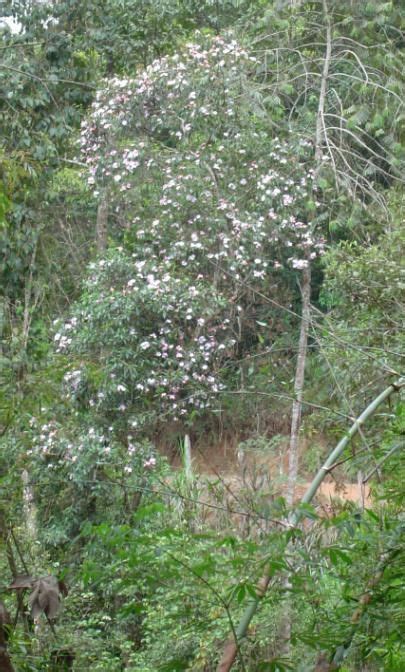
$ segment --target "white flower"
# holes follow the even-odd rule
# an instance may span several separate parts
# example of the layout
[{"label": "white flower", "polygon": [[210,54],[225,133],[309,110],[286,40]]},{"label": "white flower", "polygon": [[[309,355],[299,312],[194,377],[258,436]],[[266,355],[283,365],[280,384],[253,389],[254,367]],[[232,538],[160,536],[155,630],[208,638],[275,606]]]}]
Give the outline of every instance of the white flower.
[{"label": "white flower", "polygon": [[292,259],[292,267],[296,269],[301,270],[308,267],[309,263],[307,260],[299,259]]},{"label": "white flower", "polygon": [[144,341],[139,345],[140,349],[145,350],[147,350],[150,346],[150,342],[146,341]]}]

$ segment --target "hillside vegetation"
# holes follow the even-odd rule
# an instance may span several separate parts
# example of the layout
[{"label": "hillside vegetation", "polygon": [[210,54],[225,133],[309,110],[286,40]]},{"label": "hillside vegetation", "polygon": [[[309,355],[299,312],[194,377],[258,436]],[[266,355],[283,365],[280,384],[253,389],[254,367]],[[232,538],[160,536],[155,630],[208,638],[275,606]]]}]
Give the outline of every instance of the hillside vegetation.
[{"label": "hillside vegetation", "polygon": [[0,670],[7,672],[179,672],[286,672],[401,672],[405,667],[404,545],[405,323],[405,10],[401,1],[301,0],[62,0],[39,2],[4,0],[0,20],[0,504]]}]

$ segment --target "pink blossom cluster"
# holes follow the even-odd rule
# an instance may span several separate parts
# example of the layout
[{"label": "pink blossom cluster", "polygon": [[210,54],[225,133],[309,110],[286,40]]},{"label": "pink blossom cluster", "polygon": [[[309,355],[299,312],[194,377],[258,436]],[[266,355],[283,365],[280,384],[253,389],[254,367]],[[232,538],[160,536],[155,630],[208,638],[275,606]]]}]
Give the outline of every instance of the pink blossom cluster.
[{"label": "pink blossom cluster", "polygon": [[[129,435],[126,442],[126,450],[122,450],[123,446],[117,451],[118,446],[114,443],[113,430],[111,425],[106,432],[95,426],[90,426],[85,434],[67,436],[66,428],[55,420],[50,420],[40,425],[34,418],[30,424],[33,429],[32,447],[27,451],[28,455],[39,458],[46,463],[48,469],[56,469],[63,466],[70,479],[74,478],[73,472],[75,463],[79,465],[86,458],[90,458],[89,465],[94,458],[101,463],[113,462],[117,468],[120,464],[127,475],[135,470],[138,472],[155,470],[157,466],[157,460],[152,453],[151,446],[134,443],[133,436]],[[119,454],[119,464],[116,463]],[[111,451],[113,446],[116,452]]]},{"label": "pink blossom cluster", "polygon": [[70,438],[66,435],[64,428],[55,420],[48,420],[50,421],[36,427],[36,431],[33,436],[31,449],[27,450],[27,454],[39,457],[46,461],[47,467],[51,469],[66,465],[75,463],[79,460],[81,455],[88,450],[90,444],[97,444],[100,454],[108,454],[110,450],[105,444],[105,436],[101,431],[93,427],[90,427],[86,436]]},{"label": "pink blossom cluster", "polygon": [[[221,297],[212,294],[207,300],[207,288],[200,278],[192,285],[170,273],[170,263],[166,261],[158,266],[116,250],[108,259],[103,259],[92,265],[87,283],[86,304],[78,307],[75,317],[75,329],[71,331],[72,317],[67,321],[68,333],[72,335],[72,342],[64,351],[79,355],[90,354],[104,367],[105,375],[89,400],[90,407],[114,409],[122,414],[151,401],[158,405],[161,413],[171,412],[176,418],[187,414],[187,408],[205,408],[212,394],[216,394],[224,388],[216,373],[224,358],[231,355],[236,340],[229,335],[229,319],[221,319]],[[65,376],[65,384],[69,395],[75,397],[86,372],[84,367],[71,369]],[[122,351],[130,354],[130,367],[119,357]],[[64,326],[58,325],[58,334],[64,334]]]},{"label": "pink blossom cluster", "polygon": [[[138,168],[153,168],[155,161],[153,153],[156,137],[163,132],[177,141],[183,140],[197,131],[201,123],[216,123],[223,113],[230,118],[235,117],[236,93],[240,96],[241,79],[246,68],[256,61],[234,39],[227,40],[217,35],[206,48],[197,43],[186,44],[184,54],[176,54],[155,61],[135,78],[113,78],[97,93],[89,118],[83,122],[79,142],[81,154],[88,166],[89,172],[88,181],[91,186],[99,186],[103,180],[112,180],[121,192],[131,188],[130,178]],[[118,136],[124,136],[132,141],[123,149]],[[223,95],[218,99],[218,86]],[[179,115],[179,100],[182,107]]]}]

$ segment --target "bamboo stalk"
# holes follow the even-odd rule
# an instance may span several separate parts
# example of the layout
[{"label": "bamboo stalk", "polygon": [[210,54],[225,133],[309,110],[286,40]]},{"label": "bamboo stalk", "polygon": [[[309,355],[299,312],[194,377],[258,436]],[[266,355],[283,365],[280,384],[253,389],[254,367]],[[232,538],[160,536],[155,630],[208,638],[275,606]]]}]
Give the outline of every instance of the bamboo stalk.
[{"label": "bamboo stalk", "polygon": [[[347,433],[338,443],[317,473],[301,500],[301,504],[309,504],[315,496],[320,485],[352,439],[359,431],[368,418],[372,416],[381,404],[385,401],[394,393],[405,387],[405,378],[401,378],[387,388],[373,400],[355,421]],[[235,631],[235,636],[226,643],[221,659],[217,668],[217,672],[230,672],[237,655],[239,642],[246,634],[250,623],[258,608],[261,599],[264,595],[270,582],[270,575],[266,573],[259,582],[256,597],[252,599],[246,608]],[[289,521],[292,526],[296,526],[304,514],[299,508],[292,515]]]}]

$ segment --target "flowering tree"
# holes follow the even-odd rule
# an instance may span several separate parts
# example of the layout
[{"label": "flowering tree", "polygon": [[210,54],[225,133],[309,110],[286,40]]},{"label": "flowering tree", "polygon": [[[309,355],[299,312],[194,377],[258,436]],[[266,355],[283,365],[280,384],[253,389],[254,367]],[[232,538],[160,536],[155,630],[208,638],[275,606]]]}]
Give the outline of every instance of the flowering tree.
[{"label": "flowering tree", "polygon": [[307,141],[286,142],[270,135],[254,77],[256,62],[235,40],[217,37],[198,43],[187,44],[183,53],[158,60],[134,79],[114,79],[98,93],[90,116],[83,125],[80,141],[82,154],[88,167],[88,181],[97,196],[108,193],[110,214],[121,222],[117,234],[123,243],[91,267],[84,293],[72,317],[56,334],[59,351],[70,352],[101,364],[102,374],[94,375],[90,401],[131,416],[153,412],[185,417],[208,404],[211,394],[222,390],[221,365],[248,347],[257,347],[257,335],[246,337],[258,311],[257,293],[270,293],[279,283],[285,269],[303,270],[323,249],[324,243],[310,218],[314,210],[311,146]]}]

